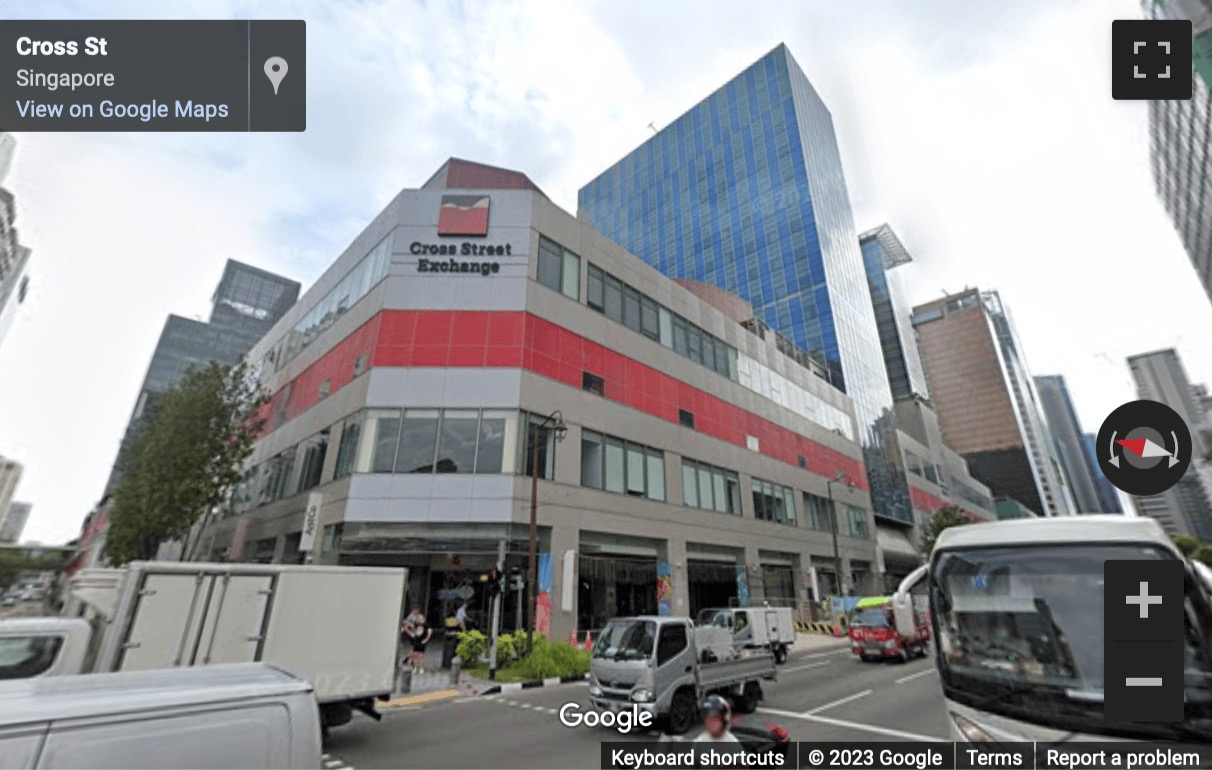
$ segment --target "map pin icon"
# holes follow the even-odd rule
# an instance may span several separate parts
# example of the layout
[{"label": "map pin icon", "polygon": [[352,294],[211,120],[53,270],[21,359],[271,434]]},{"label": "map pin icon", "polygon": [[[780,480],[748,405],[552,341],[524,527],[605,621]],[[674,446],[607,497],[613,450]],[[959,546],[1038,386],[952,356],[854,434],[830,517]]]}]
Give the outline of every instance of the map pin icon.
[{"label": "map pin icon", "polygon": [[274,90],[276,96],[280,85],[288,70],[287,62],[282,58],[274,56],[267,59],[264,65],[264,70],[266,75],[272,83]]}]

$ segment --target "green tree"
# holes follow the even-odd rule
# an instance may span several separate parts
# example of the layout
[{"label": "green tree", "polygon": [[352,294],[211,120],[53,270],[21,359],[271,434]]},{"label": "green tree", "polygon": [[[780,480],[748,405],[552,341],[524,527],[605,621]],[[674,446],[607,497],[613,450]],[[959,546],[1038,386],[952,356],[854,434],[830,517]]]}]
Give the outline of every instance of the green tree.
[{"label": "green tree", "polygon": [[1212,566],[1212,545],[1206,544],[1200,544],[1198,547],[1188,558],[1199,561],[1207,565]]},{"label": "green tree", "polygon": [[183,537],[200,518],[224,502],[241,475],[243,465],[265,423],[259,412],[268,399],[249,375],[246,363],[230,367],[214,364],[189,370],[174,387],[156,399],[144,424],[134,438],[128,460],[115,491],[107,542],[108,555],[117,566],[133,560],[153,558],[161,542]]},{"label": "green tree", "polygon": [[929,556],[940,534],[946,529],[953,527],[971,524],[972,520],[962,513],[960,509],[954,506],[943,506],[936,511],[929,521],[923,533],[922,546],[924,554]]},{"label": "green tree", "polygon": [[1193,537],[1185,535],[1174,535],[1171,539],[1185,557],[1192,558],[1202,545],[1200,541]]}]

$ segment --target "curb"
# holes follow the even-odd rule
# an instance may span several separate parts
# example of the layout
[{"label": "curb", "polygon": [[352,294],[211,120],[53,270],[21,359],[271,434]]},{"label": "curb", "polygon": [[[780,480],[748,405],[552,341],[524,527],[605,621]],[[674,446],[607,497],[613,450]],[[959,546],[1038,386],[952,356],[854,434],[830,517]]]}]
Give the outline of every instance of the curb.
[{"label": "curb", "polygon": [[545,679],[516,683],[511,683],[491,686],[479,693],[480,696],[513,692],[547,686],[551,686],[589,680],[590,674],[576,676],[554,677]]},{"label": "curb", "polygon": [[446,689],[432,692],[395,698],[379,705],[380,709],[393,709],[450,699],[460,695],[460,691],[456,689]]}]

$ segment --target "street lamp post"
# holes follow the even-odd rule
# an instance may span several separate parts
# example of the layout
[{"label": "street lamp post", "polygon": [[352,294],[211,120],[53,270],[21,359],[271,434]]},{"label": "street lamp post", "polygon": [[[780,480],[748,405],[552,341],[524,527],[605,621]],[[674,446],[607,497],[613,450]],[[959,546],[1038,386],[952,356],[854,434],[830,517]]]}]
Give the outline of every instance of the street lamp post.
[{"label": "street lamp post", "polygon": [[[835,576],[837,583],[837,588],[843,599],[849,596],[849,590],[847,582],[844,578],[839,545],[839,521],[837,513],[837,503],[834,497],[832,489],[834,483],[845,482],[848,488],[853,488],[853,482],[848,481],[844,473],[838,472],[835,477],[827,482],[827,487],[830,503],[830,510]],[[839,623],[840,613],[834,612],[834,619],[835,625]]]},{"label": "street lamp post", "polygon": [[527,585],[527,606],[530,614],[528,626],[527,655],[532,652],[534,636],[537,629],[537,598],[534,587],[537,580],[537,509],[539,438],[544,428],[551,424],[557,442],[562,441],[568,429],[562,418],[561,412],[557,409],[535,426],[531,437],[532,465],[531,473],[532,479],[530,506],[529,537],[529,575]]}]

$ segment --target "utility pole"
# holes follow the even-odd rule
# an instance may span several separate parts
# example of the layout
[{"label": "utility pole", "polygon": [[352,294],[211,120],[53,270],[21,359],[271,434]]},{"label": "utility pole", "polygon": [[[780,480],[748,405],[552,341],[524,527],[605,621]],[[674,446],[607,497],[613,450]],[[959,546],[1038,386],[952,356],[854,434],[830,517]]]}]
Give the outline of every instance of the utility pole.
[{"label": "utility pole", "polygon": [[[489,680],[495,680],[497,665],[497,645],[499,633],[502,596],[502,592],[498,591],[493,596],[489,676]],[[507,542],[505,539],[500,539],[498,550],[497,570],[503,572]]]}]

